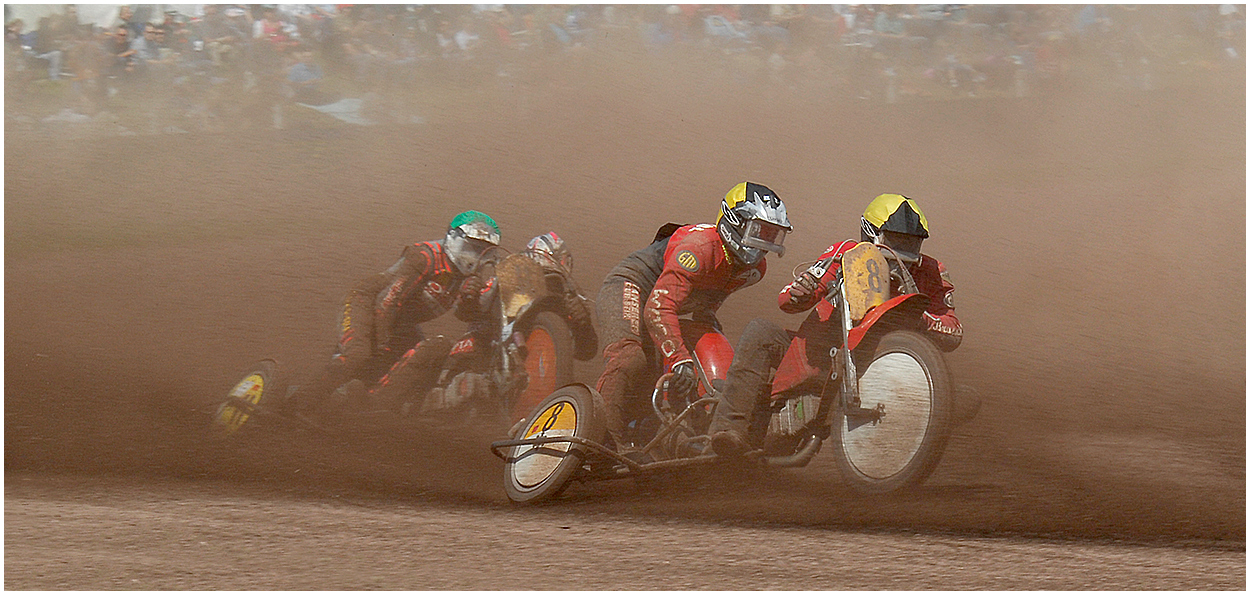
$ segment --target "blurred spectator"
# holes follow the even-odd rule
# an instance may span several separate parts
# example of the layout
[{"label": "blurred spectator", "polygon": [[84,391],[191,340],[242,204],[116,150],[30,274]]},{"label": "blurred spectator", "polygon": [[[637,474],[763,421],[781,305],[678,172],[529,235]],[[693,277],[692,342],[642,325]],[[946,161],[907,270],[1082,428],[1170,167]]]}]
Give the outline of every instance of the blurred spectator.
[{"label": "blurred spectator", "polygon": [[287,80],[291,88],[292,100],[298,103],[316,106],[325,105],[335,100],[324,93],[320,87],[325,76],[321,66],[313,61],[313,53],[305,48],[299,48],[293,54],[294,62],[287,70]]},{"label": "blurred spectator", "polygon": [[219,9],[218,5],[206,4],[204,8],[204,16],[199,22],[197,35],[202,41],[212,63],[218,66],[222,65],[224,60],[229,60],[238,53],[237,44],[243,36],[241,32],[235,26]]},{"label": "blurred spectator", "polygon": [[45,17],[40,20],[40,29],[20,37],[23,41],[22,48],[27,59],[33,61],[46,62],[48,79],[54,81],[60,79],[64,53],[59,47],[61,28],[58,23],[62,20],[58,17]]},{"label": "blurred spectator", "polygon": [[[110,72],[114,76],[123,76],[135,72],[138,52],[133,46],[131,36],[130,28],[123,24],[119,24],[114,29],[113,41],[110,48],[113,59],[113,67]],[[142,40],[142,35],[136,39]]]},{"label": "blurred spectator", "polygon": [[[782,85],[786,88],[845,89],[855,96],[882,100],[950,93],[1023,95],[1064,81],[1145,90],[1195,71],[1238,68],[1244,65],[1245,5],[1158,7],[1123,5],[416,5],[206,5],[200,18],[187,19],[166,5],[125,5],[95,34],[74,5],[18,13],[17,4],[5,12],[40,21],[32,32],[20,18],[6,23],[6,78],[15,92],[34,79],[70,79],[72,84],[55,86],[56,93],[7,93],[6,98],[81,105],[85,111],[160,104],[171,86],[182,101],[163,102],[219,122],[258,121],[236,115],[269,113],[295,95],[302,102],[319,101],[330,87],[382,109],[374,121],[400,120],[430,95],[423,90],[440,81],[467,87],[497,80],[504,93],[541,92],[540,85],[572,85],[594,60],[644,60],[643,48],[679,61],[684,48],[693,64],[708,57],[699,48],[716,48],[715,59],[697,67],[746,85]],[[111,94],[130,85],[118,99]]]},{"label": "blurred spectator", "polygon": [[144,22],[135,15],[133,8],[129,5],[122,5],[119,10],[119,14],[113,27],[122,26],[126,27],[128,35],[131,39],[142,37],[144,28]]}]

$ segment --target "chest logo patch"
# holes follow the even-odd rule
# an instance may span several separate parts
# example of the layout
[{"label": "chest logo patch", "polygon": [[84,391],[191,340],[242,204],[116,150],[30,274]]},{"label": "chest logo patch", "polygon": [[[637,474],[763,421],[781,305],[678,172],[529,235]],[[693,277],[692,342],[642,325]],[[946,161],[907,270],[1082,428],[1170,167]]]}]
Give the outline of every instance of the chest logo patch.
[{"label": "chest logo patch", "polygon": [[684,269],[691,272],[694,272],[698,270],[700,266],[698,259],[690,250],[684,250],[677,255],[676,258],[677,263]]}]

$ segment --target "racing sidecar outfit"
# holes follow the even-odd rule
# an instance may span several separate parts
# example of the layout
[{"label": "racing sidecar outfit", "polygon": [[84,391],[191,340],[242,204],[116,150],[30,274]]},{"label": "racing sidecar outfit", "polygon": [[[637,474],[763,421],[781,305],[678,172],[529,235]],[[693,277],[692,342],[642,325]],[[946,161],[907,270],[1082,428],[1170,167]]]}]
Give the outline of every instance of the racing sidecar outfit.
[{"label": "racing sidecar outfit", "polygon": [[[734,359],[728,371],[720,404],[717,409],[713,429],[726,426],[743,427],[765,394],[770,378],[770,370],[778,366],[793,340],[803,344],[803,367],[827,371],[831,368],[830,350],[840,344],[841,336],[834,306],[824,298],[836,279],[842,255],[859,243],[851,239],[829,247],[805,273],[817,278],[815,290],[800,298],[792,292],[800,281],[796,279],[781,290],[778,297],[778,305],[786,314],[812,310],[793,335],[769,320],[753,319],[745,329],[736,347]],[[953,295],[954,287],[943,265],[935,258],[922,254],[917,261],[907,265],[919,292],[929,297],[929,303],[924,314],[926,332],[940,349],[950,352],[960,345],[963,330],[954,312]],[[893,286],[892,293],[897,295],[901,288]],[[822,269],[821,262],[829,262],[827,269]]]},{"label": "racing sidecar outfit", "polygon": [[674,228],[671,224],[661,230],[652,244],[629,255],[610,271],[601,288],[597,305],[606,368],[595,386],[606,401],[608,432],[618,446],[623,446],[624,420],[636,417],[633,410],[646,400],[638,397],[651,389],[659,372],[657,364],[663,363],[665,369],[693,359],[682,341],[678,318],[687,314],[718,326],[714,314],[732,292],[760,281],[766,272],[766,261],[762,258],[754,266],[746,266],[732,258],[722,244],[716,226],[708,224],[687,225]]},{"label": "racing sidecar outfit", "polygon": [[440,335],[425,340],[419,325],[452,310],[458,319],[470,321],[481,315],[482,296],[492,289],[492,284],[473,283],[450,262],[440,242],[417,242],[405,248],[399,259],[386,270],[361,280],[345,297],[339,321],[340,334],[336,350],[321,376],[310,385],[303,396],[315,398],[323,397],[349,380],[360,379],[367,385],[383,371],[388,369],[370,393],[380,400],[396,398],[397,394],[413,389],[421,381],[436,376],[438,367],[451,349],[450,340]]}]

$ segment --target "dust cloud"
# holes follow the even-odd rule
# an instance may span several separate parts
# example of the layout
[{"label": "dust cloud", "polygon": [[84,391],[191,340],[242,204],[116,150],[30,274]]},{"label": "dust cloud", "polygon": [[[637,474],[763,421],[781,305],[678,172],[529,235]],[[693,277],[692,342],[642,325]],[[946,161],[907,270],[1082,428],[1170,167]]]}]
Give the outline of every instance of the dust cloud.
[{"label": "dust cloud", "polygon": [[[336,304],[356,278],[388,266],[407,242],[439,238],[452,214],[472,207],[494,216],[510,249],[551,228],[561,233],[576,256],[576,280],[592,294],[607,270],[667,221],[710,222],[725,191],[744,178],[768,185],[786,201],[795,231],[762,283],[732,296],[719,314],[733,340],[752,317],[764,316],[794,328],[801,319],[776,311],[774,296],[795,266],[837,240],[856,236],[859,212],[874,195],[894,191],[918,199],[932,227],[926,249],[952,272],[965,341],[949,358],[958,383],[973,386],[984,398],[980,416],[957,431],[938,470],[920,491],[867,503],[839,487],[832,466],[744,476],[727,494],[718,478],[696,476],[650,491],[623,484],[574,487],[563,504],[586,510],[829,526],[1081,536],[1245,541],[1245,84],[1220,72],[1147,91],[1074,84],[1030,96],[882,103],[808,87],[760,85],[721,77],[697,60],[599,57],[574,64],[578,74],[474,103],[427,109],[422,125],[363,127],[317,121],[284,129],[125,137],[5,132],[5,472],[98,473],[262,481],[278,490],[355,490],[382,498],[456,500],[491,506],[502,504],[501,465],[485,451],[490,437],[414,431],[358,432],[341,441],[261,437],[243,447],[221,448],[203,439],[209,409],[253,360],[274,356],[297,375],[311,373],[330,349]],[[580,380],[594,381],[598,361],[579,367]],[[439,321],[431,329],[458,333],[458,323]]]}]

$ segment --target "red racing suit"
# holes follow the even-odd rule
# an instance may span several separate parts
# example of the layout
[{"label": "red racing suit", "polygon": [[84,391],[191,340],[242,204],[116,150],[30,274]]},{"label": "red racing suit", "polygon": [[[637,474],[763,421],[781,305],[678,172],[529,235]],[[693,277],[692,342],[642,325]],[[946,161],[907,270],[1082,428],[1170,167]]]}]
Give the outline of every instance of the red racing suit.
[{"label": "red racing suit", "polygon": [[667,367],[692,359],[681,337],[678,317],[686,314],[715,324],[715,313],[730,293],[760,281],[766,270],[765,260],[750,268],[734,261],[725,249],[714,224],[680,226],[666,238],[667,225],[652,244],[629,255],[608,273],[600,292],[597,307],[605,367],[596,385],[607,405],[605,418],[609,434],[620,447],[625,445],[623,434],[626,420],[635,418],[645,406],[644,390],[649,392],[659,362]]},{"label": "red racing suit", "polygon": [[[840,341],[838,322],[833,319],[834,305],[821,297],[827,294],[840,268],[842,255],[859,243],[851,239],[828,247],[820,256],[817,264],[807,270],[814,275],[821,270],[820,263],[831,259],[831,264],[817,280],[816,290],[803,299],[796,299],[791,292],[798,280],[786,285],[778,295],[778,306],[786,313],[798,313],[815,307],[799,328],[796,336],[806,342],[809,361],[817,368],[827,368],[828,348]],[[944,351],[951,351],[958,347],[962,339],[962,327],[954,312],[953,297],[954,287],[942,263],[931,256],[921,254],[919,261],[906,265],[919,292],[929,297],[929,303],[923,315],[926,323],[926,330],[937,346]],[[891,292],[895,296],[901,292],[900,287],[892,287]]]},{"label": "red racing suit", "polygon": [[682,314],[692,314],[697,318],[713,318],[730,293],[759,282],[766,272],[766,260],[762,258],[756,266],[746,267],[733,259],[723,245],[715,225],[701,224],[679,228],[670,239],[663,257],[663,268],[651,291],[643,312],[643,320],[667,370],[679,363],[693,360],[682,339],[678,319]]}]

